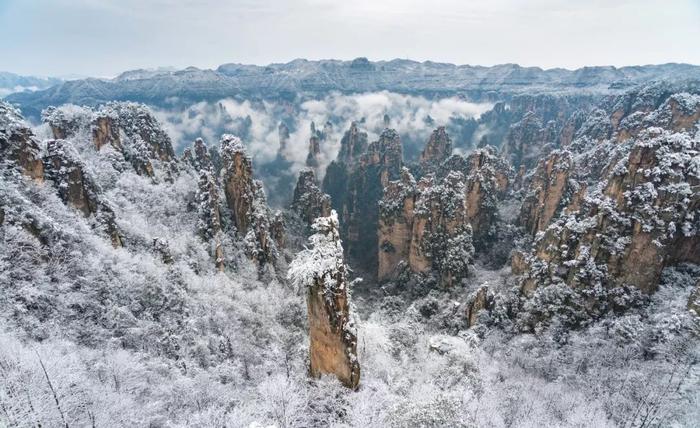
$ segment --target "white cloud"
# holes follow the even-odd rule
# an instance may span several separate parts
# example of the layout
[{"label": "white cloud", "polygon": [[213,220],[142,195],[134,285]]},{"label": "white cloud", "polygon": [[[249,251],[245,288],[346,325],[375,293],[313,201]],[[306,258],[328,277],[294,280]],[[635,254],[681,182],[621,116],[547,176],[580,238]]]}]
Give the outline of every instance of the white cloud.
[{"label": "white cloud", "polygon": [[[241,134],[251,156],[258,165],[275,160],[279,145],[278,126],[281,121],[285,121],[291,130],[286,156],[292,163],[294,172],[304,167],[311,135],[310,126],[312,120],[318,129],[322,129],[327,121],[333,123],[332,131],[323,144],[320,162],[323,170],[337,155],[343,134],[349,128],[352,121],[364,121],[360,126],[369,133],[370,141],[375,140],[384,127],[384,114],[388,115],[391,121],[389,127],[396,129],[406,144],[423,144],[435,127],[449,124],[451,117],[469,118],[477,117],[492,106],[485,103],[474,103],[452,97],[433,100],[383,91],[353,95],[331,94],[322,99],[309,100],[301,104],[291,118],[284,106],[269,102],[254,104],[248,101],[241,102],[230,99],[224,99],[214,103],[199,102],[181,110],[156,110],[156,114],[164,124],[180,150],[189,145],[194,138],[201,137],[209,144],[216,144],[222,131]],[[432,125],[426,121],[428,115],[435,121]],[[246,118],[250,118],[250,126],[246,125]]]}]

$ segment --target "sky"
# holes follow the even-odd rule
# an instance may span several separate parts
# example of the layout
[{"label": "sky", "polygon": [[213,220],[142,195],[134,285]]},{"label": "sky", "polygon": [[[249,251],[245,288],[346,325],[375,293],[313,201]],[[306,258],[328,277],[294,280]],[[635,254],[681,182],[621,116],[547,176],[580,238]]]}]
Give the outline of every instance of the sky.
[{"label": "sky", "polygon": [[374,60],[401,58],[479,65],[517,63],[526,66],[577,68],[587,65],[637,65],[676,62],[700,64],[700,0],[324,0],[0,0],[0,70],[39,76],[86,76],[109,77],[126,70],[164,66],[212,68],[231,62],[263,65],[297,58],[318,59],[350,59],[361,56]]}]

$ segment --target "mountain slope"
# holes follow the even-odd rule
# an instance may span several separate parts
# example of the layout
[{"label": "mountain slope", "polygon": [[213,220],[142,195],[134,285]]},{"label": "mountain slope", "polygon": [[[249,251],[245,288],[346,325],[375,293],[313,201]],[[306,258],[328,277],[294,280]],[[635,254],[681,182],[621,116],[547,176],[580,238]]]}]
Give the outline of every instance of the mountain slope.
[{"label": "mountain slope", "polygon": [[491,91],[507,94],[540,92],[557,93],[615,93],[638,84],[658,80],[676,81],[684,79],[700,79],[700,67],[686,64],[670,64],[627,67],[585,67],[577,70],[551,69],[545,70],[535,67],[522,67],[515,64],[507,64],[488,67],[398,60],[371,62],[362,57],[351,61],[326,60],[312,61],[300,59],[284,64],[271,64],[267,66],[224,64],[214,70],[203,70],[192,67],[177,71],[127,72],[113,79],[85,79],[65,82],[52,88],[34,93],[13,94],[7,100],[20,106],[27,117],[38,118],[40,111],[47,106],[69,103],[92,106],[114,100],[129,100],[162,106],[169,102],[194,102],[232,97],[260,99],[293,99],[298,96],[319,96],[330,92],[357,93],[385,90],[407,94],[450,94],[461,93],[477,99],[487,97]]}]

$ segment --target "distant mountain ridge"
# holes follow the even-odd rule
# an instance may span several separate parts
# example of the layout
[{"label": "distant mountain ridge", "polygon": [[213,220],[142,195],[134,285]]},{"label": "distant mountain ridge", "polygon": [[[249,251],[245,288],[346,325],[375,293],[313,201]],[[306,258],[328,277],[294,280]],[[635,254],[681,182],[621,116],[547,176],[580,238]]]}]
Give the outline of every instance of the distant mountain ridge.
[{"label": "distant mountain ridge", "polygon": [[42,77],[20,75],[12,73],[0,71],[0,97],[13,93],[29,90],[39,90],[48,88],[61,83],[61,79],[50,77],[46,78]]},{"label": "distant mountain ridge", "polygon": [[92,78],[67,81],[41,91],[12,94],[6,100],[20,106],[26,116],[37,118],[44,107],[69,103],[93,106],[113,100],[136,101],[156,105],[219,99],[227,97],[254,99],[284,99],[293,100],[326,94],[330,92],[357,93],[384,90],[406,94],[441,95],[465,95],[475,99],[499,97],[523,93],[573,93],[616,94],[631,87],[656,80],[675,81],[700,78],[700,66],[685,64],[668,64],[621,67],[585,67],[574,70],[557,68],[545,70],[538,67],[524,67],[514,64],[506,64],[487,67],[396,59],[388,61],[370,61],[365,58],[357,58],[351,61],[331,60],[314,61],[299,59],[286,63],[263,66],[228,63],[213,70],[190,67],[175,71],[168,69],[127,71],[112,79],[98,79]]}]

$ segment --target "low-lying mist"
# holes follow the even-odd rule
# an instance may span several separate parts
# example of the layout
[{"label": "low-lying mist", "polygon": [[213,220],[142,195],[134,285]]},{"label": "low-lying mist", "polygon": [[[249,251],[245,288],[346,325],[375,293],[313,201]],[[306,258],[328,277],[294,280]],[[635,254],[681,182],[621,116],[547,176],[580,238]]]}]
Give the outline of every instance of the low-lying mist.
[{"label": "low-lying mist", "polygon": [[382,91],[352,95],[333,93],[321,99],[308,100],[300,103],[260,101],[239,101],[228,98],[213,102],[200,102],[183,108],[155,109],[156,114],[166,127],[173,140],[177,152],[181,153],[195,138],[202,137],[208,145],[217,144],[222,133],[232,133],[241,137],[254,161],[256,175],[263,180],[272,205],[284,204],[289,194],[279,188],[279,175],[264,166],[278,161],[279,139],[278,126],[283,122],[289,130],[290,138],[282,155],[289,163],[284,173],[295,176],[305,165],[311,133],[311,122],[325,134],[319,159],[321,174],[325,169],[326,165],[336,157],[343,134],[350,126],[352,121],[357,121],[369,135],[369,141],[374,141],[385,127],[395,128],[402,137],[405,160],[415,160],[432,130],[438,126],[446,126],[454,141],[456,149],[466,151],[473,146],[472,136],[477,126],[476,119],[493,105],[486,103],[476,103],[457,97],[434,99]]}]

